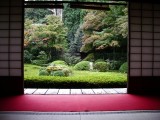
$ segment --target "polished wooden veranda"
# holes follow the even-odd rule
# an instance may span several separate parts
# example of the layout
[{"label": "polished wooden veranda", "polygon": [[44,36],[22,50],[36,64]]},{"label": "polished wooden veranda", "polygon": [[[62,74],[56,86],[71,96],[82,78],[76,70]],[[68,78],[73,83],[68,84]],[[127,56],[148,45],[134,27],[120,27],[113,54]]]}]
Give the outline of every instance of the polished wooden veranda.
[{"label": "polished wooden veranda", "polygon": [[46,95],[50,95],[54,94],[52,95],[59,94],[57,95],[66,94],[123,94],[127,93],[127,88],[104,88],[96,89],[98,88],[83,89],[45,89],[29,88],[25,88],[24,90],[24,94],[37,94]]}]

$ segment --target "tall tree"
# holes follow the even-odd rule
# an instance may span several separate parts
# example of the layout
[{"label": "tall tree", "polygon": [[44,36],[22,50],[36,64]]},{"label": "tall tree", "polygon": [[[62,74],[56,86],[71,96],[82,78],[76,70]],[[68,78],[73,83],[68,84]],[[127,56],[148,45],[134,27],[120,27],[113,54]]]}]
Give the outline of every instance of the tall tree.
[{"label": "tall tree", "polygon": [[48,60],[52,60],[52,50],[61,51],[65,50],[64,47],[65,49],[67,45],[66,40],[66,33],[67,29],[64,26],[62,22],[59,17],[53,15],[49,15],[45,17],[44,24],[32,24],[33,31],[31,35],[29,37],[29,42],[35,45],[40,48],[42,48],[46,51],[48,59]]},{"label": "tall tree", "polygon": [[74,54],[78,51],[76,50],[79,49],[79,45],[78,47],[77,44],[81,44],[81,39],[77,38],[82,36],[83,35],[79,35],[77,34],[82,34],[82,32],[80,32],[80,25],[83,21],[83,18],[85,14],[85,11],[80,9],[74,9],[70,8],[69,4],[65,4],[64,6],[63,15],[63,20],[64,24],[68,29],[67,37],[69,45],[69,52],[73,54]]},{"label": "tall tree", "polygon": [[90,53],[92,52],[101,50],[102,51],[106,51],[106,49],[113,49],[114,52],[115,50],[115,48],[118,47],[122,48],[123,45],[126,49],[127,41],[127,25],[128,21],[127,12],[127,8],[124,6],[110,6],[110,10],[108,11],[88,11],[87,15],[84,18],[84,22],[82,25],[82,29],[84,33],[83,40],[82,38],[82,43],[81,52]]},{"label": "tall tree", "polygon": [[46,15],[50,15],[53,14],[52,11],[48,10],[50,9],[44,8],[45,9],[39,8],[41,9],[37,8],[25,8],[25,19],[28,19],[33,20],[34,23],[43,23],[44,19]]}]

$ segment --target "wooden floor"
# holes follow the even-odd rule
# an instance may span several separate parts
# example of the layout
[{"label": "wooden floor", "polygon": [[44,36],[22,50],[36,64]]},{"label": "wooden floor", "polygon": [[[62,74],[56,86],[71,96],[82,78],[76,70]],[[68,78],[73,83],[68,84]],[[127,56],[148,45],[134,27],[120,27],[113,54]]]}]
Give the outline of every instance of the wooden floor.
[{"label": "wooden floor", "polygon": [[59,95],[66,94],[123,94],[127,93],[127,88],[106,88],[96,89],[98,88],[94,89],[95,88],[89,89],[43,89],[31,88],[33,89],[29,88],[25,88],[24,90],[24,94],[37,94],[46,95],[50,95],[54,94],[52,95],[59,94]]}]

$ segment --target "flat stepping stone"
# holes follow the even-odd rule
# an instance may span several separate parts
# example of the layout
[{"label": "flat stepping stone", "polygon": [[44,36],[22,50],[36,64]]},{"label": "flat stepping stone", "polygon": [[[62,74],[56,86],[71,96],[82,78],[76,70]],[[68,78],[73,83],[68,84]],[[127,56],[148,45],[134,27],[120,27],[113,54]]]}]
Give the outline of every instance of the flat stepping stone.
[{"label": "flat stepping stone", "polygon": [[48,94],[58,94],[59,90],[60,89],[47,89],[49,90],[45,93]]},{"label": "flat stepping stone", "polygon": [[127,93],[127,88],[116,88],[113,90],[117,91],[117,92],[122,94],[123,93]]},{"label": "flat stepping stone", "polygon": [[32,94],[38,89],[26,89],[24,92],[24,94]]},{"label": "flat stepping stone", "polygon": [[108,94],[114,94],[119,93],[113,89],[102,89]]},{"label": "flat stepping stone", "polygon": [[102,89],[91,89],[93,90],[95,94],[106,94],[106,92]]},{"label": "flat stepping stone", "polygon": [[82,94],[94,94],[94,93],[92,89],[82,89]]},{"label": "flat stepping stone", "polygon": [[71,94],[82,94],[82,93],[81,89],[71,89]]},{"label": "flat stepping stone", "polygon": [[32,94],[45,94],[46,93],[48,89],[38,89]]},{"label": "flat stepping stone", "polygon": [[59,94],[70,94],[70,89],[60,89],[58,93]]}]

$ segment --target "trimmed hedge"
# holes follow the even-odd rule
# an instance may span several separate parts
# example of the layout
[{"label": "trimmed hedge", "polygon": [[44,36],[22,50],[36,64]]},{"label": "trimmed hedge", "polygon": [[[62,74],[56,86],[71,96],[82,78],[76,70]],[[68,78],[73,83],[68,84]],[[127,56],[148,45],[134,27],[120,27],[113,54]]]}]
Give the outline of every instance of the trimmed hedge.
[{"label": "trimmed hedge", "polygon": [[29,77],[25,78],[24,85],[24,87],[29,88],[111,88],[126,87],[127,85],[127,81],[125,80],[108,80],[108,81],[102,77],[98,77],[96,78],[100,80],[94,80],[96,79],[95,76],[93,81],[93,77],[90,76],[86,78],[77,76],[79,77],[75,78],[77,77],[60,77],[56,76],[52,77],[45,76],[41,76],[39,77]]}]

